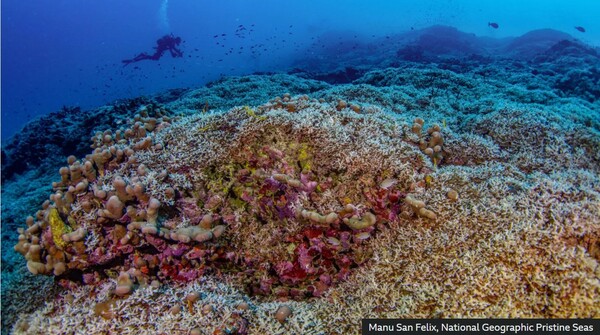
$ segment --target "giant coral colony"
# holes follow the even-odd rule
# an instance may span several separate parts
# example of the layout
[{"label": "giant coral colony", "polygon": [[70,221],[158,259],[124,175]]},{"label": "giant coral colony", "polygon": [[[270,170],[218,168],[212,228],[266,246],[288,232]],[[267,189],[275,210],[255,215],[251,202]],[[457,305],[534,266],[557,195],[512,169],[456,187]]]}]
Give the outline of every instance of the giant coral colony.
[{"label": "giant coral colony", "polygon": [[[397,123],[375,108],[284,95],[254,109],[246,107],[185,117],[177,116],[156,105],[143,106],[127,128],[97,133],[92,139],[94,151],[82,159],[70,156],[66,167],[59,169],[61,179],[53,184],[54,191],[34,216],[27,218],[27,228],[19,230],[19,242],[14,248],[25,257],[30,273],[55,275],[62,285],[95,284],[108,278],[115,280],[114,295],[122,296],[154,281],[190,282],[204,275],[228,276],[254,295],[267,295],[300,299],[322,295],[325,290],[351,275],[352,270],[368,262],[372,252],[369,242],[401,215],[436,221],[435,210],[427,207],[420,194],[424,184],[423,179],[441,162],[443,142],[439,125],[422,134],[423,120],[418,118],[411,127]],[[369,133],[375,130],[383,132],[385,143],[369,141]]]}]

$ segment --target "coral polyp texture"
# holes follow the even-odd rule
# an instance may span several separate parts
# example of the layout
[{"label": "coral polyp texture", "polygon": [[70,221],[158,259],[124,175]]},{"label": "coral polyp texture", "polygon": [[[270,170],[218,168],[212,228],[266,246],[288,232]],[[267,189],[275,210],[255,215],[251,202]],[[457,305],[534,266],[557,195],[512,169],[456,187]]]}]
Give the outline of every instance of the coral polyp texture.
[{"label": "coral polyp texture", "polygon": [[[419,175],[432,171],[417,142],[418,134],[411,140],[407,135],[407,127],[372,106],[361,109],[340,108],[303,96],[292,98],[287,94],[255,108],[244,106],[223,113],[203,114],[169,120],[164,117],[149,117],[144,106],[130,128],[96,134],[93,138],[94,151],[81,160],[69,156],[69,166],[60,169],[61,180],[53,184],[54,192],[35,215],[27,219],[28,229],[21,229],[16,250],[26,257],[28,269],[34,274],[54,274],[67,286],[73,281],[94,285],[116,273],[120,274],[115,295],[131,294],[133,287],[146,286],[154,280],[189,282],[207,274],[224,275],[244,287],[248,294],[302,299],[321,296],[331,286],[346,280],[352,271],[370,260],[373,254],[372,241],[401,216],[419,215],[435,221],[436,214],[414,197],[428,197],[418,190]],[[440,151],[441,138],[439,125],[430,131],[429,147],[421,144],[425,153],[433,147]]]}]

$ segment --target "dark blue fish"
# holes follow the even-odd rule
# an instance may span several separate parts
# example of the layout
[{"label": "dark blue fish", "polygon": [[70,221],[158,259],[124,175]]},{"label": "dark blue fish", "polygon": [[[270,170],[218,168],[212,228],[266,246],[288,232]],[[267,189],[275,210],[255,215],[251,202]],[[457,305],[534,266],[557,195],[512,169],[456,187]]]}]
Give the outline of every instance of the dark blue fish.
[{"label": "dark blue fish", "polygon": [[494,29],[498,29],[499,27],[499,25],[497,23],[493,22],[488,22],[488,26],[494,28]]},{"label": "dark blue fish", "polygon": [[586,32],[585,28],[580,26],[573,27],[575,28],[575,29],[583,33],[584,33]]}]

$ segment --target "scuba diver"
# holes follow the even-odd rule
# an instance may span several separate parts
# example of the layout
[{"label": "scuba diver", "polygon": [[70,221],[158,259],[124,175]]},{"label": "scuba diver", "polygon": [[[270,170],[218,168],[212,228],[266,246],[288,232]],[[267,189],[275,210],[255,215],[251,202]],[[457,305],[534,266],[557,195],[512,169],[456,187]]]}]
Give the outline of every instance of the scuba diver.
[{"label": "scuba diver", "polygon": [[183,55],[183,52],[176,47],[182,42],[181,37],[176,37],[172,34],[166,35],[157,40],[157,45],[155,48],[154,46],[155,52],[151,55],[144,52],[139,54],[135,58],[131,59],[122,60],[125,66],[131,63],[136,62],[143,60],[159,60],[163,56],[164,52],[168,50],[173,58],[184,56]]}]

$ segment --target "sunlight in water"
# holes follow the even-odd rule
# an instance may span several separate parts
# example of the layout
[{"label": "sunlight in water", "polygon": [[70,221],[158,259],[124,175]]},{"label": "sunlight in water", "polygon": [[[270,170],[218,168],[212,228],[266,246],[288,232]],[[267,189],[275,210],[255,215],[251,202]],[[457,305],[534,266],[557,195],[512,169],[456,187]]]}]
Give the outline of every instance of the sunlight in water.
[{"label": "sunlight in water", "polygon": [[159,10],[159,22],[161,29],[162,29],[166,32],[170,31],[170,27],[168,18],[167,14],[168,6],[168,0],[163,0],[161,6]]}]

